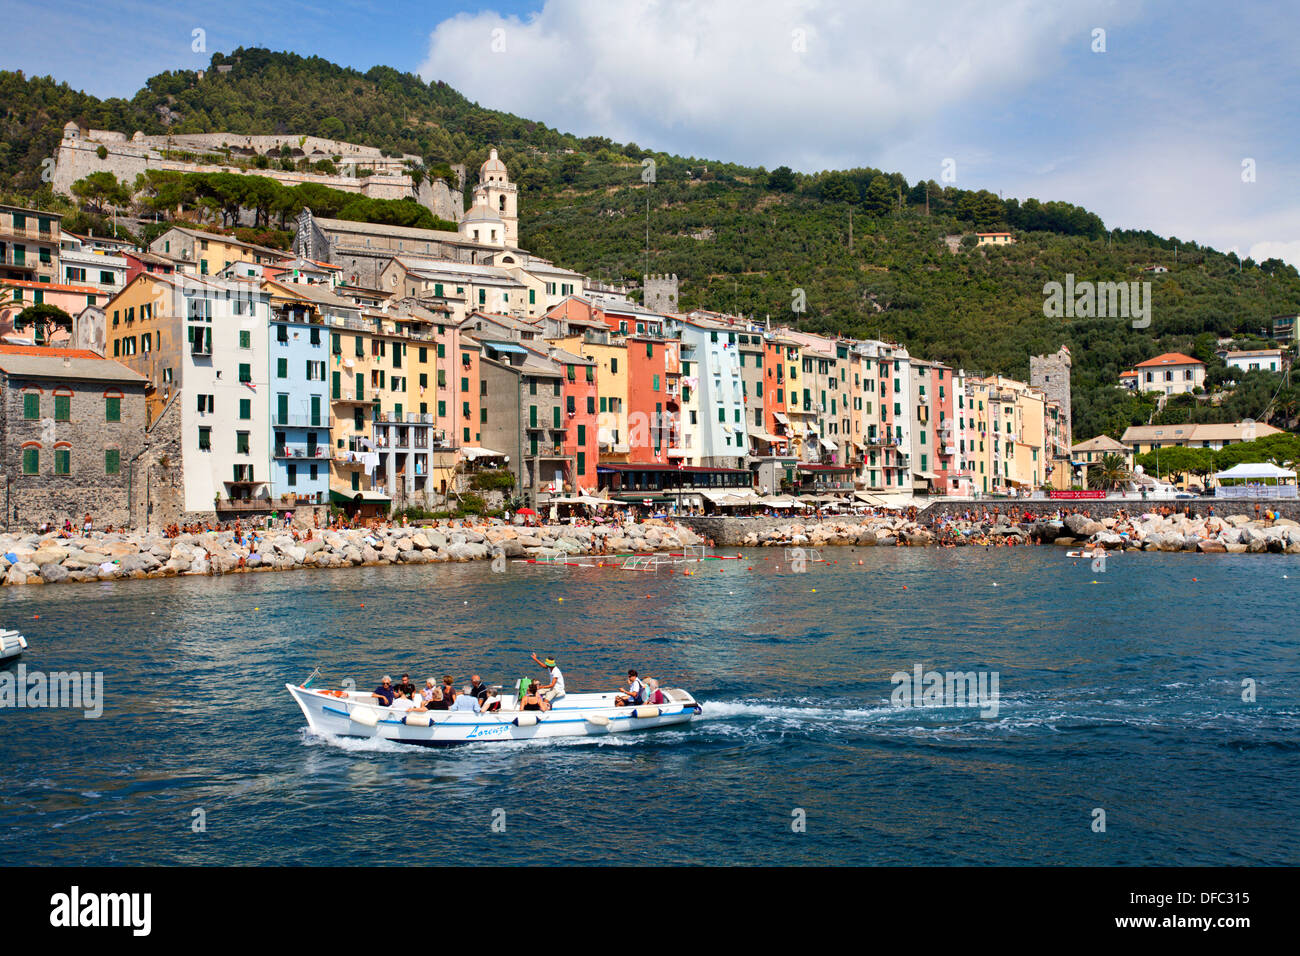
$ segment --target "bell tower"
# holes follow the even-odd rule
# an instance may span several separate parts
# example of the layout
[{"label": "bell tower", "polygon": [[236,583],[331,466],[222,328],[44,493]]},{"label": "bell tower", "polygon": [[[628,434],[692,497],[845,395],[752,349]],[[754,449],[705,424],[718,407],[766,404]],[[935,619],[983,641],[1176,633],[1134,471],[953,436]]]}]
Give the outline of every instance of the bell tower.
[{"label": "bell tower", "polygon": [[490,148],[489,157],[480,168],[480,180],[474,194],[474,205],[483,204],[505,224],[505,245],[518,247],[518,237],[517,186],[509,181],[506,165],[499,158],[496,148]]}]

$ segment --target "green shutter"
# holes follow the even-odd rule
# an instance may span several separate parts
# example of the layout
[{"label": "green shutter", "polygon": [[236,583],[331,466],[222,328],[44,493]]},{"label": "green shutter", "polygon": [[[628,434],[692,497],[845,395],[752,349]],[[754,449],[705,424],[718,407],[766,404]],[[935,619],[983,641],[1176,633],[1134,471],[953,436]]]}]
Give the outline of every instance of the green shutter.
[{"label": "green shutter", "polygon": [[56,448],[54,453],[55,461],[55,475],[66,475],[70,474],[70,449],[64,448]]},{"label": "green shutter", "polygon": [[105,473],[109,475],[115,475],[120,473],[120,451],[116,449],[106,449],[105,454]]},{"label": "green shutter", "polygon": [[23,473],[27,475],[34,475],[39,473],[39,449],[35,448],[25,448],[23,451]]},{"label": "green shutter", "polygon": [[251,399],[241,398],[239,404],[239,418],[242,420],[247,420],[251,419]]},{"label": "green shutter", "polygon": [[56,421],[70,421],[70,410],[71,396],[55,395],[55,417]]},{"label": "green shutter", "polygon": [[117,397],[110,397],[106,399],[106,416],[105,420],[108,422],[121,422],[121,398]]},{"label": "green shutter", "polygon": [[26,393],[24,396],[24,416],[26,420],[37,420],[40,416],[40,393]]}]

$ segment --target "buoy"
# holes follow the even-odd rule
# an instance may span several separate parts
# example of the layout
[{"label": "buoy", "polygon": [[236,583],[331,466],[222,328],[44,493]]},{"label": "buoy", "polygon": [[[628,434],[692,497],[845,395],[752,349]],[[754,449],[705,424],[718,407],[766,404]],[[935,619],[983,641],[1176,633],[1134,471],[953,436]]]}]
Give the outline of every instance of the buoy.
[{"label": "buoy", "polygon": [[256,611],[260,610],[260,608],[255,606],[254,611]]},{"label": "buoy", "polygon": [[468,605],[468,601],[463,601],[463,605],[467,606]]},{"label": "buoy", "polygon": [[562,598],[564,597],[561,597],[557,598],[558,603],[559,602],[562,603],[564,599]]},{"label": "buoy", "polygon": [[909,588],[908,587],[907,585],[903,585],[903,589],[905,590]]},{"label": "buoy", "polygon": [[35,620],[39,620],[40,616],[41,615],[37,614],[33,616],[34,621]]},{"label": "buoy", "polygon": [[999,585],[995,582],[993,582],[992,585],[993,587],[997,587]]},{"label": "buoy", "polygon": [[1095,579],[1089,583],[1093,584],[1095,584],[1093,585],[1100,583]]},{"label": "buoy", "polygon": [[1194,577],[1192,578],[1193,582],[1196,583],[1198,579]]},{"label": "buoy", "polygon": [[811,593],[816,593],[816,589],[814,587],[812,590],[811,588]]}]

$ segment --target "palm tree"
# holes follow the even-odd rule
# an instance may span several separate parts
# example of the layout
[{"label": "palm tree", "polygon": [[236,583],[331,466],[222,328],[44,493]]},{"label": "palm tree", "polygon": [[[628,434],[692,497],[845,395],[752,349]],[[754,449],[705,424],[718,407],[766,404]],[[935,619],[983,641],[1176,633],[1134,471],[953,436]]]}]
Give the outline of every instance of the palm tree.
[{"label": "palm tree", "polygon": [[1090,487],[1108,490],[1113,490],[1119,487],[1131,477],[1130,470],[1123,455],[1116,453],[1107,453],[1089,467],[1088,474],[1088,483]]}]

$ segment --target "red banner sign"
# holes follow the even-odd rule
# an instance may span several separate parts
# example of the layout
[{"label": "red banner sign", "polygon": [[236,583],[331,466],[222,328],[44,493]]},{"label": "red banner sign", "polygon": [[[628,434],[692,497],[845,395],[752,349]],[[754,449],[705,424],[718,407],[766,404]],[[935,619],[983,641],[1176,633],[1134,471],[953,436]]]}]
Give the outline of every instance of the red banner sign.
[{"label": "red banner sign", "polygon": [[1104,490],[1053,490],[1049,492],[1049,497],[1053,499],[1104,499],[1106,494]]}]

